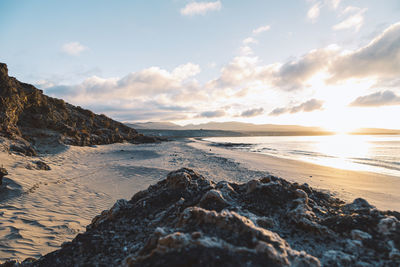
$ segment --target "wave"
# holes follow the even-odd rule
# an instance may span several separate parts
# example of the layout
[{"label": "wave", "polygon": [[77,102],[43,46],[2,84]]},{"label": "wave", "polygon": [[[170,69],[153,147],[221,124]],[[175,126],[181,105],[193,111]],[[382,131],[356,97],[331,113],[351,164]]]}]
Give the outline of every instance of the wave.
[{"label": "wave", "polygon": [[213,143],[209,144],[212,146],[219,147],[224,147],[231,148],[229,147],[236,148],[249,148],[253,146],[254,146],[254,144],[246,143],[237,143],[223,142],[221,143]]},{"label": "wave", "polygon": [[393,170],[400,171],[400,167],[395,166],[398,165],[400,166],[400,162],[388,161],[375,159],[367,158],[351,158],[351,160],[355,163],[367,165],[376,167],[380,167]]}]

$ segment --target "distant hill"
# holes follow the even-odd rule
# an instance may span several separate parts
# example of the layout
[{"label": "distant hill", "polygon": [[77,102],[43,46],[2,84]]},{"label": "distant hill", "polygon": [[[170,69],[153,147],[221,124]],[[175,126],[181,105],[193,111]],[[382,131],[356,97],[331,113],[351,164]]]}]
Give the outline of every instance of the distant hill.
[{"label": "distant hill", "polygon": [[20,82],[16,79],[8,76],[8,69],[6,64],[0,63],[0,135],[15,140],[22,141],[24,147],[16,150],[26,154],[35,154],[34,149],[30,145],[35,145],[41,140],[46,139],[72,145],[87,146],[85,145],[107,144],[124,141],[135,142],[150,142],[156,140],[153,138],[147,138],[140,134],[132,128],[111,119],[103,115],[98,115],[89,110],[69,104],[60,99],[49,97],[43,94],[43,91],[36,88],[32,85]]},{"label": "distant hill", "polygon": [[[182,130],[196,130],[219,131],[239,132],[249,135],[260,135],[264,134],[273,135],[278,135],[285,134],[289,135],[306,134],[306,135],[333,134],[333,132],[327,131],[319,127],[311,127],[295,125],[258,124],[238,122],[212,122],[200,124],[191,124],[183,126],[169,122],[146,122],[144,123],[125,123],[129,126],[141,130],[169,130],[173,131]],[[376,128],[361,128],[348,133],[351,134],[370,135],[385,134],[400,134],[400,130]]]},{"label": "distant hill", "polygon": [[389,135],[395,135],[400,134],[400,130],[391,129],[373,128],[361,128],[354,131],[350,132],[350,134],[354,134],[367,135],[367,134],[374,135],[378,135],[382,134]]},{"label": "distant hill", "polygon": [[128,126],[137,129],[147,129],[168,130],[183,130],[183,127],[179,125],[175,124],[171,122],[146,122],[144,123],[126,123],[124,124]]},{"label": "distant hill", "polygon": [[137,129],[146,129],[169,130],[216,130],[227,131],[250,132],[325,132],[322,128],[316,127],[311,127],[292,125],[285,125],[263,124],[259,125],[257,124],[238,122],[212,122],[201,124],[191,124],[183,126],[178,125],[170,122],[148,122],[144,123],[137,123],[131,124],[127,123],[126,125],[133,127]]}]

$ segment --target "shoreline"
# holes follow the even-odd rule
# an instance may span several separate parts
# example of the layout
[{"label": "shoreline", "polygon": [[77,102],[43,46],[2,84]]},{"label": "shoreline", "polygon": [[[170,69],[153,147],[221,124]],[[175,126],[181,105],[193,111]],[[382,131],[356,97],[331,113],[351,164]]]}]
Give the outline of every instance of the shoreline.
[{"label": "shoreline", "polygon": [[220,147],[210,146],[208,141],[191,138],[192,143],[188,143],[195,148],[236,161],[251,170],[264,171],[287,180],[291,182],[306,183],[318,190],[327,191],[344,201],[350,202],[359,197],[364,198],[379,209],[384,210],[389,210],[400,211],[400,196],[397,189],[400,188],[400,177],[393,176],[371,172],[340,169],[297,160],[277,157],[269,155],[237,150],[232,150]]},{"label": "shoreline", "polygon": [[[94,216],[109,208],[119,199],[129,199],[136,193],[147,188],[165,178],[168,173],[184,167],[195,170],[214,182],[226,181],[236,183],[244,183],[267,176],[271,174],[292,182],[307,183],[318,191],[326,191],[350,204],[355,198],[362,197],[380,209],[400,210],[394,206],[400,202],[393,192],[400,187],[392,186],[388,195],[381,194],[381,203],[373,199],[380,199],[369,192],[370,187],[379,183],[373,181],[371,174],[337,170],[330,168],[295,161],[212,147],[212,152],[205,143],[197,140],[184,139],[156,144],[143,144],[137,145],[122,143],[93,147],[69,147],[57,153],[44,155],[38,158],[0,152],[0,157],[3,161],[9,173],[0,190],[0,212],[2,219],[0,245],[5,248],[0,254],[0,261],[11,259],[23,260],[28,257],[38,257],[59,248],[62,243],[72,240],[77,234],[83,232]],[[368,193],[347,189],[355,186],[348,182],[358,175],[371,178],[371,185],[364,183]],[[32,169],[33,160],[41,159],[52,168],[48,171]],[[381,175],[374,178],[384,180],[399,178]],[[322,182],[318,180],[319,175],[325,175]]]}]

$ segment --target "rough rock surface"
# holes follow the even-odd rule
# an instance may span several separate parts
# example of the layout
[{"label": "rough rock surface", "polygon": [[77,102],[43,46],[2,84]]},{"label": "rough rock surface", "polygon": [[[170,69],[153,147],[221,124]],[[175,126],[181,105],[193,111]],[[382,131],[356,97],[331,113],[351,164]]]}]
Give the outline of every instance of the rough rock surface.
[{"label": "rough rock surface", "polygon": [[103,115],[97,115],[88,110],[68,104],[62,100],[45,96],[43,92],[32,85],[20,82],[16,79],[8,76],[7,64],[0,63],[0,135],[17,140],[17,144],[11,147],[10,150],[28,155],[36,155],[34,146],[42,140],[62,142],[66,144],[82,146],[113,143],[125,141],[141,143],[146,142],[153,142],[157,139],[144,136],[139,134],[133,129],[121,123],[115,121]]},{"label": "rough rock surface", "polygon": [[46,255],[35,261],[29,260],[22,265],[36,266],[219,266],[400,266],[400,213],[379,211],[362,199],[356,199],[353,203],[347,204],[326,194],[314,190],[306,184],[290,183],[280,178],[270,176],[240,184],[224,182],[215,183],[206,179],[190,169],[181,169],[170,173],[166,179],[134,195],[130,201],[120,200],[110,209],[95,217],[85,233],[77,235],[72,242],[64,243],[61,249]]},{"label": "rough rock surface", "polygon": [[34,161],[35,167],[35,169],[40,170],[51,170],[51,167],[49,165],[42,161],[38,160],[39,161]]}]

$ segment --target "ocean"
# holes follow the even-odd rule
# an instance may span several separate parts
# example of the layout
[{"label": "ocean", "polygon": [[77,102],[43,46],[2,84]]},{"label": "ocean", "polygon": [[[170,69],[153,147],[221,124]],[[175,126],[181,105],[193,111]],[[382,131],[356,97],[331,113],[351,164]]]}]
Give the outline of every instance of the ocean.
[{"label": "ocean", "polygon": [[330,135],[326,136],[255,136],[249,137],[219,137],[205,138],[204,140],[212,143],[212,145],[241,150],[250,152],[303,161],[336,168],[342,169],[373,172],[400,177],[400,135]]}]

